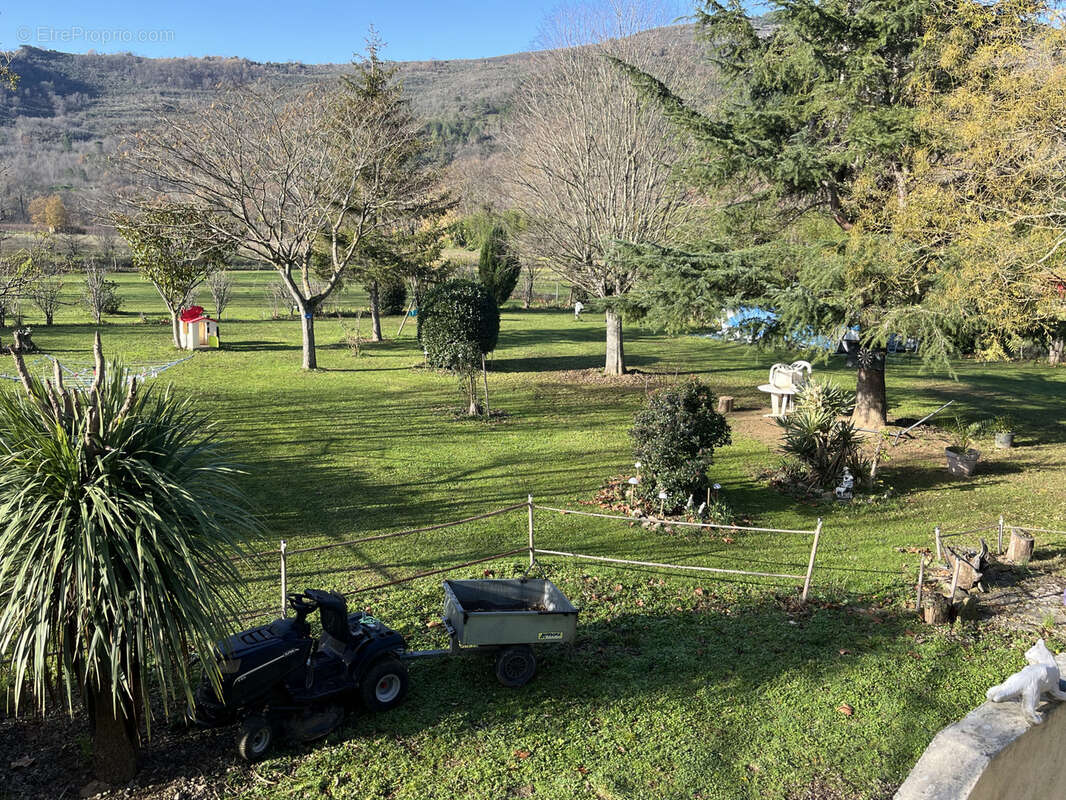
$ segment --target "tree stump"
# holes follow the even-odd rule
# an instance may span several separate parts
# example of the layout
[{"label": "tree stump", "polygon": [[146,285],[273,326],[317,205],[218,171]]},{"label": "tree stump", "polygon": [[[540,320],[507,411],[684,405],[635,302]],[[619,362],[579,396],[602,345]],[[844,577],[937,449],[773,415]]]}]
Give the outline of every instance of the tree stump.
[{"label": "tree stump", "polygon": [[929,597],[922,610],[922,616],[925,622],[930,625],[938,625],[947,624],[951,621],[952,611],[951,605],[945,597],[938,592],[933,592]]},{"label": "tree stump", "polygon": [[1017,529],[1012,529],[1009,544],[1006,555],[1007,561],[1016,564],[1027,564],[1031,559],[1034,552],[1035,542],[1034,538]]},{"label": "tree stump", "polygon": [[732,412],[734,408],[734,402],[735,398],[732,396],[727,396],[723,395],[718,398],[717,410],[719,414],[726,414]]}]

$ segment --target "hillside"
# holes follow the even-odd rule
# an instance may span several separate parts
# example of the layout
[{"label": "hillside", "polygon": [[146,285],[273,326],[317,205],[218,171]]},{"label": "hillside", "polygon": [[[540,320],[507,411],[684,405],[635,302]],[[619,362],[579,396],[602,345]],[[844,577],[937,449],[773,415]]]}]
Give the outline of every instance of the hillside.
[{"label": "hillside", "polygon": [[[152,124],[153,119],[165,110],[207,104],[220,88],[261,79],[282,88],[335,79],[348,67],[342,64],[259,63],[233,57],[156,59],[124,54],[74,54],[24,47],[12,54],[11,68],[21,77],[17,90],[0,92],[0,163],[4,165],[3,188],[0,192],[0,221],[25,221],[27,204],[33,196],[50,192],[106,191],[113,179],[107,172],[107,158],[123,135]],[[535,54],[520,53],[484,59],[398,62],[399,73],[415,113],[424,121],[434,141],[433,157],[445,164],[460,156],[482,160],[496,150],[496,138],[514,92],[533,67]],[[695,49],[690,28],[678,26],[645,32],[649,47],[666,54],[674,48]]]}]

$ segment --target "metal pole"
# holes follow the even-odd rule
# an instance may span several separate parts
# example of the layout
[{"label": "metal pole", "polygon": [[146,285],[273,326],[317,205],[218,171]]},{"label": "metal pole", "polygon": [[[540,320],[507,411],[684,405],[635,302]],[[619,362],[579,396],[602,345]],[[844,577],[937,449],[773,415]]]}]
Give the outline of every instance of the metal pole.
[{"label": "metal pole", "polygon": [[997,546],[997,555],[1001,555],[1003,552],[1003,541],[1004,523],[1004,519],[1002,515],[1000,515],[998,523]]},{"label": "metal pole", "polygon": [[938,563],[943,560],[942,554],[940,528],[939,526],[936,526],[934,530],[936,550],[936,555]]},{"label": "metal pole", "polygon": [[534,529],[534,517],[533,494],[528,494],[528,546],[529,564],[530,570],[534,566],[535,556]]},{"label": "metal pole", "polygon": [[287,615],[287,576],[286,549],[287,545],[286,540],[282,539],[280,543],[280,575],[281,597],[281,615],[284,619]]},{"label": "metal pole", "polygon": [[922,613],[923,587],[924,583],[924,556],[920,556],[918,572],[917,597],[916,607],[919,615]]},{"label": "metal pole", "polygon": [[801,597],[802,602],[806,602],[811,584],[812,578],[822,525],[823,520],[819,517],[814,534],[809,561]]}]

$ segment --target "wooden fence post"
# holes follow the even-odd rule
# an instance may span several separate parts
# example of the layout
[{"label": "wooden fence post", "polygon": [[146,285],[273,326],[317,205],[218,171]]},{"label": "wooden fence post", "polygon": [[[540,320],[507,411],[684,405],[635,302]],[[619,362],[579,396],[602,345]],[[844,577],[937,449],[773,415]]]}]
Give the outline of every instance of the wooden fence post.
[{"label": "wooden fence post", "polygon": [[939,562],[943,560],[941,544],[941,531],[939,526],[936,526],[934,530],[937,562]]},{"label": "wooden fence post", "polygon": [[534,528],[534,515],[533,494],[528,494],[528,544],[529,568],[532,569],[534,565],[535,557]]},{"label": "wooden fence post", "polygon": [[923,588],[924,584],[924,555],[920,555],[918,574],[917,593],[916,608],[919,615],[922,614]]},{"label": "wooden fence post", "polygon": [[802,602],[807,602],[808,596],[812,580],[812,576],[822,527],[822,519],[818,518],[817,524],[813,535],[813,539],[809,561],[801,597]]},{"label": "wooden fence post", "polygon": [[287,574],[286,551],[287,545],[286,540],[282,539],[280,543],[280,576],[281,598],[281,615],[283,618],[287,616]]},{"label": "wooden fence post", "polygon": [[1002,555],[1003,551],[1004,516],[1000,515],[998,523],[997,544],[997,555]]}]

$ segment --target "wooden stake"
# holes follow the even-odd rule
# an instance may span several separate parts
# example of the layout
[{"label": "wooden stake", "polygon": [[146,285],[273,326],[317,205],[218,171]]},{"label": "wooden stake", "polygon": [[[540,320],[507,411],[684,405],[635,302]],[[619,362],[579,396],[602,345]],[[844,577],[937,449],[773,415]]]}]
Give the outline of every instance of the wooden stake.
[{"label": "wooden stake", "polygon": [[534,529],[534,513],[533,494],[528,494],[528,544],[529,566],[530,570],[534,566],[535,556]]},{"label": "wooden stake", "polygon": [[817,524],[814,533],[808,567],[805,577],[801,598],[803,602],[806,602],[812,581],[812,578],[822,525],[822,519],[818,518]]},{"label": "wooden stake", "polygon": [[922,615],[922,608],[924,581],[924,564],[925,558],[921,555],[919,563],[918,575],[916,608],[919,615]]},{"label": "wooden stake", "polygon": [[490,418],[489,392],[488,388],[486,362],[485,355],[482,353],[482,367],[485,396],[485,413],[486,419]]},{"label": "wooden stake", "polygon": [[941,542],[941,534],[940,527],[936,526],[934,530],[937,562],[943,561]]},{"label": "wooden stake", "polygon": [[962,563],[961,559],[955,558],[955,566],[950,590],[949,601],[953,603],[958,584]]}]

